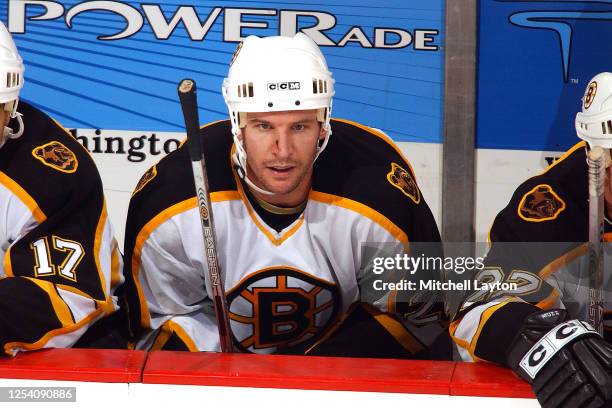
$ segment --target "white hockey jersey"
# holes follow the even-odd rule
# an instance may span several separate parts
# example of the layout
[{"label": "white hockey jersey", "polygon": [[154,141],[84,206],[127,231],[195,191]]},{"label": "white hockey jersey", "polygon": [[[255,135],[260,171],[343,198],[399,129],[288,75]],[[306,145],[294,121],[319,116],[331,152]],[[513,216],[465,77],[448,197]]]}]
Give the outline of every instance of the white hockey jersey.
[{"label": "white hockey jersey", "polygon": [[[208,171],[219,261],[228,304],[233,342],[239,350],[261,353],[287,352],[298,347],[303,351],[315,344],[356,304],[362,301],[364,281],[371,285],[368,267],[372,255],[363,249],[366,243],[386,243],[385,250],[400,254],[413,241],[439,242],[439,235],[434,219],[417,186],[411,169],[396,147],[383,135],[371,129],[345,121],[333,120],[332,124],[334,133],[327,148],[315,164],[312,186],[305,209],[279,232],[265,221],[258,206],[250,201],[231,164],[232,140],[228,121],[219,122],[203,127],[202,134]],[[186,147],[182,147],[163,159],[143,176],[132,197],[126,230],[126,261],[141,287],[135,288],[141,299],[140,317],[134,316],[146,331],[140,347],[156,349],[180,349],[216,351],[220,348],[208,277],[200,222]],[[395,322],[389,330],[402,345],[416,354],[430,340],[441,332],[443,319],[440,304],[433,304],[429,313],[435,316],[435,333]],[[396,311],[396,306],[386,290],[372,302],[382,311]],[[387,317],[379,317],[378,321],[387,321]]]}]

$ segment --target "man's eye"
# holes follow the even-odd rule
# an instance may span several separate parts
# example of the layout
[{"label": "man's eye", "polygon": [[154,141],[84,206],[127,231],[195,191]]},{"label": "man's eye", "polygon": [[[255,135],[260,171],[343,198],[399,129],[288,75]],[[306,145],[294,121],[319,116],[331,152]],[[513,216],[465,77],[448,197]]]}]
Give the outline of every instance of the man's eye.
[{"label": "man's eye", "polygon": [[298,124],[294,125],[294,130],[299,131],[303,130],[305,129],[305,125],[301,124]]},{"label": "man's eye", "polygon": [[265,123],[260,123],[256,126],[259,128],[263,130],[268,130],[270,127],[270,125]]}]

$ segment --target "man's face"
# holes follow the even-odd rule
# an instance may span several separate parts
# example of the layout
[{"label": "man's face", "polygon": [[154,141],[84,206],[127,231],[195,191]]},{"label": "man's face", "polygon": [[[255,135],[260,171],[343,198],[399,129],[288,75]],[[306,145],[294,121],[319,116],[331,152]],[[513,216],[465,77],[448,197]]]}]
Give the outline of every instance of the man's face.
[{"label": "man's face", "polygon": [[[309,188],[312,171],[312,165],[315,157],[318,140],[323,139],[326,134],[321,125],[317,120],[316,110],[248,113],[246,126],[241,130],[241,135],[247,155],[247,169],[249,177],[254,184],[276,194],[275,200],[278,204],[293,205],[292,201],[301,202],[305,197]],[[289,199],[285,203],[283,197]]]}]

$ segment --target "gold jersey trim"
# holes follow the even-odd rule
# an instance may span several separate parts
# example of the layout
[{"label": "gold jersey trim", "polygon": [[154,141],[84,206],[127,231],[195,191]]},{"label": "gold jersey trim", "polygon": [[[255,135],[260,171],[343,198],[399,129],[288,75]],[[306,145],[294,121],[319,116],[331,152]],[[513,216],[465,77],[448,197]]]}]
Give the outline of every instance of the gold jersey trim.
[{"label": "gold jersey trim", "polygon": [[566,159],[577,150],[581,148],[585,148],[586,146],[586,142],[584,141],[580,141],[563,154],[559,159],[555,161],[546,168],[540,175],[546,174],[546,173]]},{"label": "gold jersey trim", "polygon": [[408,236],[403,230],[382,214],[368,206],[356,201],[343,197],[331,194],[315,191],[311,191],[309,197],[312,200],[340,207],[354,211],[371,220],[385,229],[400,242],[405,244],[409,242]]},{"label": "gold jersey trim", "polygon": [[40,224],[46,220],[47,218],[45,214],[39,205],[29,193],[23,189],[20,185],[7,175],[4,172],[0,171],[0,184],[4,185],[4,186],[19,198],[26,206],[31,212],[35,220]]},{"label": "gold jersey trim", "polygon": [[[167,220],[181,213],[198,207],[197,197],[190,198],[175,204],[165,209],[159,213],[143,226],[136,237],[134,249],[131,260],[126,260],[131,262],[132,270],[132,274],[140,302],[141,322],[142,327],[150,327],[149,314],[145,296],[139,283],[138,276],[140,265],[140,260],[142,248],[152,232]],[[217,202],[237,200],[241,198],[237,191],[221,191],[211,193],[211,202]]]},{"label": "gold jersey trim", "polygon": [[394,144],[390,138],[382,133],[374,129],[356,122],[344,119],[334,118],[332,120],[352,125],[361,129],[381,139],[394,149],[398,155],[402,158],[409,168],[411,173],[414,175],[414,171],[410,163],[401,151],[398,146]]},{"label": "gold jersey trim", "polygon": [[368,304],[363,303],[363,308],[394,338],[404,349],[414,355],[424,350],[424,347],[402,323],[388,314],[384,313]]}]

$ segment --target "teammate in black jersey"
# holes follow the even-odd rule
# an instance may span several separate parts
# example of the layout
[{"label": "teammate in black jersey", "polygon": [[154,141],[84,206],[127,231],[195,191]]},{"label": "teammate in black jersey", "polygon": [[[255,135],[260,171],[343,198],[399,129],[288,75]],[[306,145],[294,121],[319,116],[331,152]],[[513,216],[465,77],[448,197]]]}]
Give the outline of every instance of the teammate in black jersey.
[{"label": "teammate in black jersey", "polygon": [[[587,252],[589,211],[586,149],[595,146],[604,146],[607,157],[605,194],[606,214],[612,214],[612,169],[609,150],[612,146],[612,73],[600,73],[590,82],[584,95],[582,111],[576,117],[576,129],[579,137],[584,140],[573,147],[541,174],[526,181],[516,190],[507,206],[496,217],[490,232],[491,247],[482,270],[476,278],[484,282],[498,281],[518,283],[518,289],[504,293],[475,292],[469,295],[460,313],[450,327],[463,359],[492,361],[509,366],[532,384],[539,401],[546,407],[612,407],[612,286],[610,246],[606,245],[603,288],[604,304],[604,338],[579,322],[569,319],[587,319],[589,304],[589,269]],[[610,217],[606,216],[604,239],[608,242],[612,240]]]},{"label": "teammate in black jersey", "polygon": [[116,289],[123,281],[122,260],[106,210],[100,177],[91,157],[75,138],[52,119],[31,105],[19,100],[19,93],[24,83],[22,61],[7,29],[0,22],[0,142],[0,352],[13,355],[19,351],[53,347],[127,347],[127,320],[120,317]]}]

